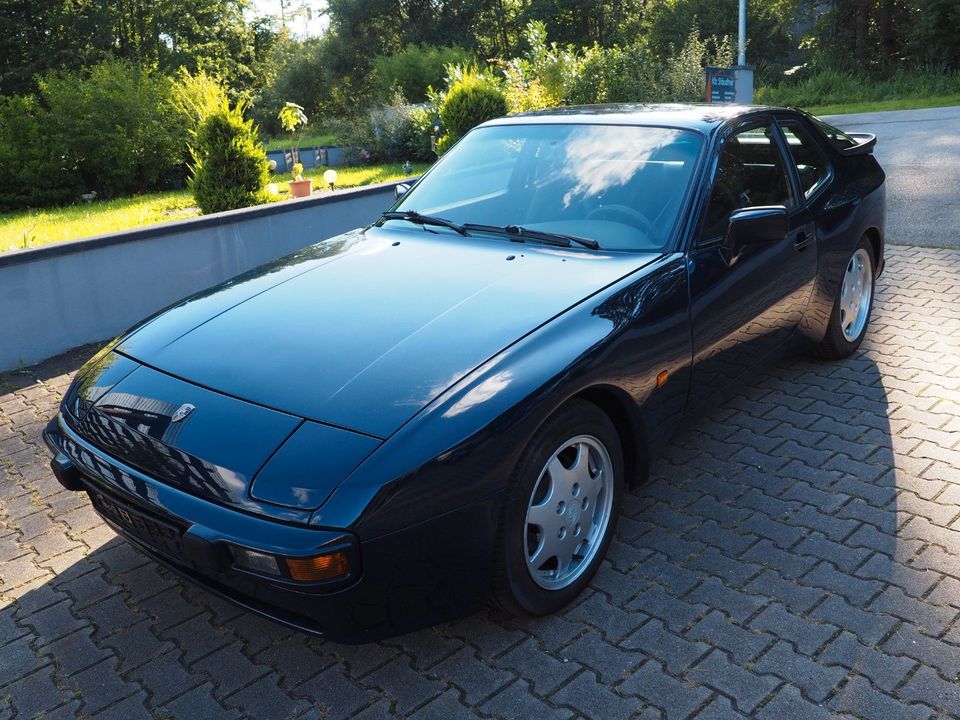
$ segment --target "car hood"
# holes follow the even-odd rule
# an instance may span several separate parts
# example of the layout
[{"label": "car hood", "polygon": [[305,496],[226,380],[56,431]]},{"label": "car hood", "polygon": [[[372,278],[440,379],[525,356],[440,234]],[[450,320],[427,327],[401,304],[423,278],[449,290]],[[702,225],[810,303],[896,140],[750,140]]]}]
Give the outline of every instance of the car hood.
[{"label": "car hood", "polygon": [[125,337],[116,350],[137,361],[200,386],[287,413],[380,437],[387,437],[443,391],[486,360],[578,302],[657,258],[655,253],[605,253],[510,242],[493,238],[466,238],[421,230],[373,228],[336,237],[172,307]]}]

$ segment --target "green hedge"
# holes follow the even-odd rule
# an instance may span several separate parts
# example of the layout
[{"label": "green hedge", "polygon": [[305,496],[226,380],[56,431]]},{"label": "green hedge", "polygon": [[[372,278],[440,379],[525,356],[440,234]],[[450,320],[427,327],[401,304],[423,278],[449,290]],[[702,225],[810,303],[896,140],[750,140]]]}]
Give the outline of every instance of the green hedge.
[{"label": "green hedge", "polygon": [[437,142],[437,153],[442,154],[472,128],[488,120],[506,115],[508,111],[506,95],[488,76],[472,71],[467,71],[451,85],[439,107],[439,115],[444,133]]},{"label": "green hedge", "polygon": [[191,75],[183,70],[173,79],[118,61],[107,61],[80,73],[53,73],[40,78],[38,96],[0,98],[0,162],[5,171],[0,174],[0,210],[39,207],[78,201],[81,193],[95,190],[99,198],[121,197],[181,184],[187,169],[191,136],[207,114],[225,100],[226,92],[218,82],[203,74]]}]

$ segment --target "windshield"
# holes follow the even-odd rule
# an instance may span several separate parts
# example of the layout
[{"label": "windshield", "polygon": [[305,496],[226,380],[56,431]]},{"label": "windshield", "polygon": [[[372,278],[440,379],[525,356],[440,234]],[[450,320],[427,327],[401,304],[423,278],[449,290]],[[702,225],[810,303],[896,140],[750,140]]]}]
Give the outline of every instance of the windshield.
[{"label": "windshield", "polygon": [[571,124],[485,126],[473,131],[439,160],[437,164],[394,209],[439,216],[459,224],[513,225],[542,232],[559,233],[595,240],[604,250],[663,250],[669,241],[701,147],[701,136],[690,131],[653,127]]}]

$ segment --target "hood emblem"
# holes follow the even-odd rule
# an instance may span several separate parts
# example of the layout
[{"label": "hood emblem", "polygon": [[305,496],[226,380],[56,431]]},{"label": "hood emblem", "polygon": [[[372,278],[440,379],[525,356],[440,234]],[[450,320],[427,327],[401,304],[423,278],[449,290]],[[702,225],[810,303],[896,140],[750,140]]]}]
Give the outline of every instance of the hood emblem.
[{"label": "hood emblem", "polygon": [[184,403],[178,407],[171,417],[170,423],[174,423],[179,422],[185,419],[196,409],[194,405],[188,403]]}]

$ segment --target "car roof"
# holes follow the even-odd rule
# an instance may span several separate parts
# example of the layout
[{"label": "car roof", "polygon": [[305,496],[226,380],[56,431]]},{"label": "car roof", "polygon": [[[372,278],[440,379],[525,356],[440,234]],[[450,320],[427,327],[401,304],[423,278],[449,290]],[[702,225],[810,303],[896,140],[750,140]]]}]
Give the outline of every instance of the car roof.
[{"label": "car roof", "polygon": [[735,118],[755,113],[784,109],[766,106],[726,104],[605,104],[595,105],[573,106],[528,112],[503,117],[483,123],[481,127],[495,125],[560,123],[662,126],[696,130],[708,134],[724,123]]}]

